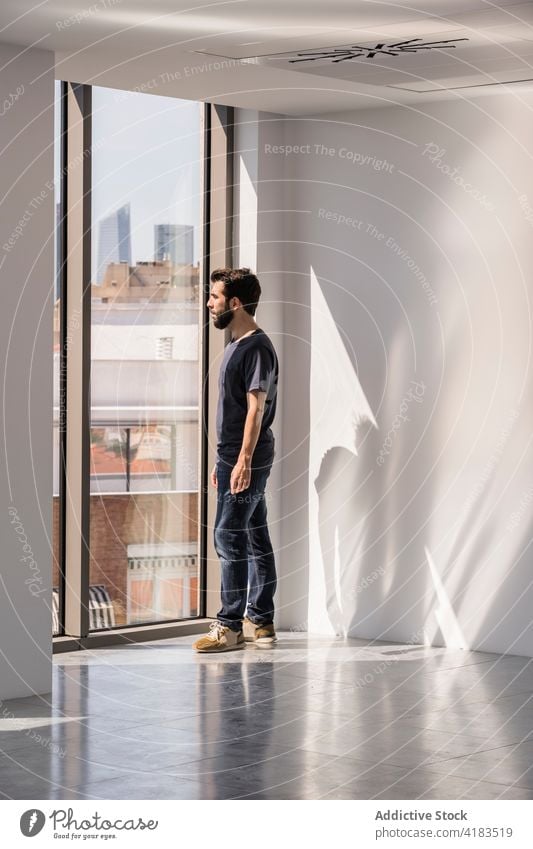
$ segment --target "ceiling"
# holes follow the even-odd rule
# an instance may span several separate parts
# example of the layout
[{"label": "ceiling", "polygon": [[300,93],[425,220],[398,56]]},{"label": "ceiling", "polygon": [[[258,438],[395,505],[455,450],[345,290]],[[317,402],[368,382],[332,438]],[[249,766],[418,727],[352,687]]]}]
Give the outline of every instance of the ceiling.
[{"label": "ceiling", "polygon": [[398,103],[418,103],[425,100],[533,89],[533,1],[517,3],[512,0],[409,0],[409,4],[371,0],[234,0],[203,2],[199,0],[157,0],[149,5],[143,0],[97,0],[88,6],[84,0],[29,2],[25,0],[3,0],[0,12],[0,41],[55,51],[57,78],[198,100],[207,100],[274,112],[299,115]]}]

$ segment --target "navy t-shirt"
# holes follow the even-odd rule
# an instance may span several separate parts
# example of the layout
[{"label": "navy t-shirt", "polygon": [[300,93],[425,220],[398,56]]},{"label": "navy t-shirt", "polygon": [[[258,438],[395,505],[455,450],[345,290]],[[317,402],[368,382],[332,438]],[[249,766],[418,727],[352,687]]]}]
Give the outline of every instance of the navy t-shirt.
[{"label": "navy t-shirt", "polygon": [[219,393],[216,420],[217,442],[217,459],[234,464],[242,448],[246,415],[248,410],[246,393],[253,390],[265,391],[266,395],[260,433],[252,458],[253,465],[270,463],[274,456],[274,436],[271,429],[276,409],[278,374],[279,367],[276,352],[270,339],[262,329],[258,328],[252,334],[230,342],[225,347],[219,375],[218,389]]}]

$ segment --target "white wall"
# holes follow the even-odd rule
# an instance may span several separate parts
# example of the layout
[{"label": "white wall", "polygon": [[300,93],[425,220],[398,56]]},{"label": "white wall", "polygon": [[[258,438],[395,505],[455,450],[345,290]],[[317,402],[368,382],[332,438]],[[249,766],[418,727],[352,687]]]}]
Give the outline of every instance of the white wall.
[{"label": "white wall", "polygon": [[[533,295],[533,172],[530,140],[533,135],[533,94],[511,89],[494,97],[328,115],[280,121],[261,114],[258,171],[269,179],[260,183],[259,208],[282,211],[258,214],[258,243],[264,245],[265,270],[275,268],[283,309],[283,373],[282,438],[279,625],[319,632],[533,655],[531,540],[533,505],[531,434],[532,409],[530,301]],[[264,147],[273,142],[299,149]]]},{"label": "white wall", "polygon": [[[284,302],[283,289],[284,285],[283,264],[279,262],[282,251],[283,217],[277,213],[277,199],[281,186],[276,182],[277,166],[272,170],[270,162],[258,154],[267,140],[277,140],[284,127],[284,119],[280,116],[236,109],[234,177],[235,184],[234,253],[233,261],[236,266],[249,267],[258,273],[262,289],[262,293],[255,319],[270,337],[276,349],[282,376],[284,369],[284,337],[283,330]],[[266,499],[269,529],[276,560],[278,574],[277,607],[278,611],[276,622],[280,621],[280,615],[283,575],[281,571],[283,548],[282,498],[284,479],[282,415],[278,412],[272,429],[275,437],[275,458],[267,486]],[[277,411],[285,406],[283,380],[279,379]]]},{"label": "white wall", "polygon": [[[21,51],[18,47],[0,43],[0,61],[3,81],[0,126],[0,194],[2,210],[0,229],[0,335],[3,395],[0,471],[0,512],[2,548],[0,579],[0,700],[51,691],[52,681],[51,609],[52,471],[52,331],[54,207],[53,184],[53,151],[54,87],[53,54],[36,49]],[[12,236],[18,225],[20,235]]]}]

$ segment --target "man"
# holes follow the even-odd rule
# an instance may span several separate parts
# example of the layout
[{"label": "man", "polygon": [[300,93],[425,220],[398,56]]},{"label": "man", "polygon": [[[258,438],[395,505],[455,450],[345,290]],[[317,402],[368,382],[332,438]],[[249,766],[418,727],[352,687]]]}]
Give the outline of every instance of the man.
[{"label": "man", "polygon": [[258,279],[248,268],[232,269],[216,269],[211,275],[211,291],[207,304],[215,327],[221,330],[230,327],[232,340],[225,347],[218,382],[219,393],[216,422],[217,444],[216,462],[211,474],[211,482],[217,489],[217,509],[214,528],[214,546],[221,563],[221,592],[222,606],[208,633],[192,645],[197,651],[211,653],[243,648],[246,641],[268,646],[275,641],[273,598],[277,581],[274,555],[268,530],[265,488],[274,458],[275,442],[271,427],[275,416],[278,378],[278,359],[271,341],[254,319],[261,291]]}]

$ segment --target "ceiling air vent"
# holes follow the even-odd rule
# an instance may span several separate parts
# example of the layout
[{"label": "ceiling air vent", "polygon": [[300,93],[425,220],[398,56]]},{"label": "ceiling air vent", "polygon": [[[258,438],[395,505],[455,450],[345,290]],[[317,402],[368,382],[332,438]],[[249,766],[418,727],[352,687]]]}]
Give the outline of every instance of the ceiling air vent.
[{"label": "ceiling air vent", "polygon": [[298,63],[329,59],[333,64],[359,58],[372,59],[378,56],[399,56],[403,54],[411,54],[424,50],[452,49],[456,47],[455,42],[466,41],[470,39],[465,38],[443,40],[431,42],[424,42],[420,37],[393,43],[379,42],[369,45],[356,45],[328,48],[317,50],[298,52],[295,58],[288,59],[288,63]]}]

